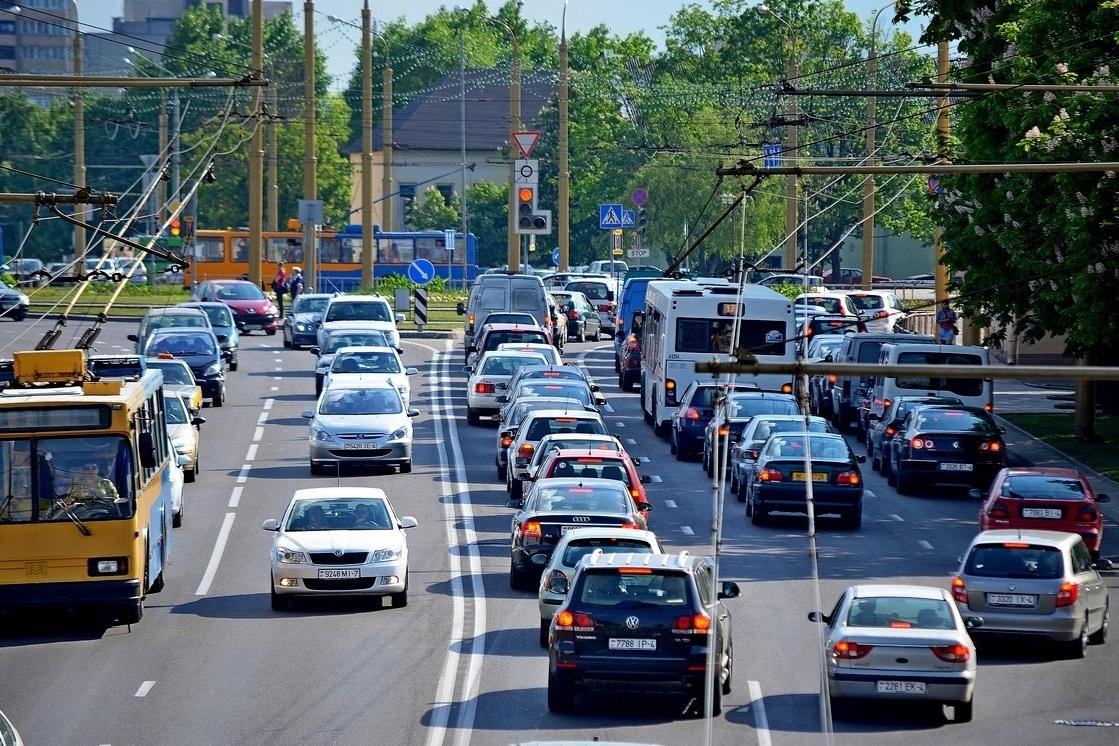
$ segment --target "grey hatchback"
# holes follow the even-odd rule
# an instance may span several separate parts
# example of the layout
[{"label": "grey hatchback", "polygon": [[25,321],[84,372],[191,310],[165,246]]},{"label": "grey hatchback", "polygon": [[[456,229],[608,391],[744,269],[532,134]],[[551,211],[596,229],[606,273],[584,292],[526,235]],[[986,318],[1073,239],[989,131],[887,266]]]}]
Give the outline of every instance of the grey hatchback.
[{"label": "grey hatchback", "polygon": [[1082,538],[1077,534],[1040,530],[992,530],[982,532],[973,539],[951,584],[952,594],[962,615],[982,615],[983,627],[972,631],[973,637],[1016,636],[1052,641],[1064,645],[1070,657],[1085,657],[1089,643],[1101,644],[1106,641],[1109,623],[1108,589],[1098,571]]}]

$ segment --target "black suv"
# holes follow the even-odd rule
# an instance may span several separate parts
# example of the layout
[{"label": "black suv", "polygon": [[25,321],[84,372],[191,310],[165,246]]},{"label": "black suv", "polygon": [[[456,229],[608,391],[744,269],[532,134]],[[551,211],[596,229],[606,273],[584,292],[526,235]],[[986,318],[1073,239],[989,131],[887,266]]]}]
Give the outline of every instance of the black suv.
[{"label": "black suv", "polygon": [[[581,560],[563,606],[556,612],[549,633],[548,707],[553,713],[573,710],[578,691],[679,693],[691,698],[690,714],[703,714],[706,682],[713,683],[713,715],[721,712],[721,696],[731,691],[733,652],[731,616],[722,599],[737,598],[740,592],[736,583],[723,581],[717,594],[713,594],[713,568],[707,559],[684,552],[677,554],[605,554],[599,549]],[[714,628],[715,671],[708,671],[706,651]]]}]

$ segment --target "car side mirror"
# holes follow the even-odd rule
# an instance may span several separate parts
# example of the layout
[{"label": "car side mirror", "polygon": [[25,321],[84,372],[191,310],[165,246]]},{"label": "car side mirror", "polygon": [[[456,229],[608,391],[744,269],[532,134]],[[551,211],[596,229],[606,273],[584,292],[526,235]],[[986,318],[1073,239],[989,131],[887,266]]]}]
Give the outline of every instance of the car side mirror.
[{"label": "car side mirror", "polygon": [[[561,578],[557,577],[551,581],[551,590],[553,593],[566,595],[569,591],[569,583],[566,577]],[[534,555],[538,557],[542,555]]]},{"label": "car side mirror", "polygon": [[530,561],[534,564],[543,566],[547,564],[550,558],[548,555],[542,554],[536,554],[532,556]]},{"label": "car side mirror", "polygon": [[1006,428],[1002,426],[999,426],[998,429],[999,432],[1003,434],[1007,433],[1006,432]]},{"label": "car side mirror", "polygon": [[725,581],[721,583],[721,588],[717,595],[719,599],[729,599],[738,598],[740,595],[740,588],[736,582]]},{"label": "car side mirror", "polygon": [[500,433],[499,437],[503,439],[506,438],[511,438],[513,434],[513,430],[507,430]]},{"label": "car side mirror", "polygon": [[508,390],[508,382],[498,382],[495,386],[495,390]]},{"label": "car side mirror", "polygon": [[411,516],[401,516],[398,522],[399,528],[404,529],[414,528],[417,527],[418,523],[415,517]]},{"label": "car side mirror", "polygon": [[756,450],[751,450],[751,457],[753,460],[757,460],[760,454],[760,451]]},{"label": "car side mirror", "polygon": [[1110,498],[1109,494],[1105,493],[1098,493],[1096,496],[1096,502],[1101,503],[1105,503],[1110,502]]},{"label": "car side mirror", "polygon": [[978,489],[969,489],[968,496],[973,499],[983,499],[983,493]]},{"label": "car side mirror", "polygon": [[978,616],[970,616],[965,619],[965,627],[970,630],[982,627],[985,623],[983,618]]},{"label": "car side mirror", "polygon": [[463,371],[467,373],[471,373],[473,371],[473,367],[469,365],[464,365],[463,367]]},{"label": "car side mirror", "polygon": [[508,396],[505,394],[500,394],[495,397],[495,401],[500,404],[504,404],[508,402]]},{"label": "car side mirror", "polygon": [[861,464],[866,463],[866,456],[861,454],[856,456],[856,461]]},{"label": "car side mirror", "polygon": [[466,314],[465,304],[461,301],[456,304],[456,314],[461,316]]},{"label": "car side mirror", "polygon": [[138,335],[134,334],[130,334],[126,336],[128,341],[137,342],[139,341]]},{"label": "car side mirror", "polygon": [[814,622],[829,624],[831,623],[831,617],[828,615],[815,610],[808,613],[807,617],[809,621]]},{"label": "car side mirror", "polygon": [[313,410],[303,410],[302,413],[302,417],[307,418],[309,419],[314,417],[314,414]]},{"label": "car side mirror", "polygon": [[321,348],[317,346],[313,346],[307,349],[311,354],[317,356],[321,354]]},{"label": "car side mirror", "polygon": [[414,367],[408,367],[405,371],[406,375],[410,376],[415,375],[419,373],[418,369]]},{"label": "car side mirror", "polygon": [[506,502],[506,508],[520,509],[522,506],[522,501],[518,500],[510,500]]},{"label": "car side mirror", "polygon": [[418,417],[421,413],[419,409],[415,408],[409,408],[406,415],[410,418]]},{"label": "car side mirror", "polygon": [[601,388],[598,384],[592,383],[591,383],[589,387],[592,392],[597,392],[601,390]]},{"label": "car side mirror", "polygon": [[191,462],[188,456],[179,454],[176,459],[177,466],[184,466]]},{"label": "car side mirror", "polygon": [[268,531],[279,531],[279,523],[277,519],[273,518],[270,518],[263,521],[262,529]]},{"label": "car side mirror", "polygon": [[396,313],[394,317],[396,323],[401,323],[405,321],[406,317],[404,313]]},{"label": "car side mirror", "polygon": [[651,512],[652,506],[650,503],[642,501],[637,503],[638,511],[644,513]]},{"label": "car side mirror", "polygon": [[226,342],[228,339],[228,335],[224,334],[216,334],[216,339],[220,342]]},{"label": "car side mirror", "polygon": [[651,484],[653,481],[651,475],[641,475],[640,480],[640,484]]},{"label": "car side mirror", "polygon": [[597,395],[593,398],[595,405],[599,406],[606,405],[607,401],[606,397],[601,395]]},{"label": "car side mirror", "polygon": [[625,340],[626,336],[627,336],[624,330],[624,329],[619,328],[616,333],[616,338]]},{"label": "car side mirror", "polygon": [[200,416],[196,416],[191,419],[191,424],[198,427],[205,423],[206,419]]}]

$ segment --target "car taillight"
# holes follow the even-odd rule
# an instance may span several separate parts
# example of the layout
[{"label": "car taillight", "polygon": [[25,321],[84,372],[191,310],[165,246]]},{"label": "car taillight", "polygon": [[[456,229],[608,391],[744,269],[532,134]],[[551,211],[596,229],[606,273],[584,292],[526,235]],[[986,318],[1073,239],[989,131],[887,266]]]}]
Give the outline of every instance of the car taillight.
[{"label": "car taillight", "polygon": [[982,451],[999,452],[1002,450],[1002,444],[998,441],[981,442],[978,448]]},{"label": "car taillight", "polygon": [[789,394],[793,392],[793,387],[791,383],[786,383],[781,385],[781,393]]},{"label": "car taillight", "polygon": [[501,447],[508,448],[512,443],[513,439],[510,437],[502,437],[501,440]]},{"label": "car taillight", "polygon": [[718,437],[723,438],[728,436],[730,432],[729,424],[725,423],[720,425],[718,429]]},{"label": "car taillight", "polygon": [[847,640],[840,640],[834,646],[832,655],[837,659],[852,660],[861,659],[870,653],[874,646],[857,643]]},{"label": "car taillight", "polygon": [[699,410],[693,407],[689,407],[685,409],[683,414],[683,418],[690,421],[698,421],[700,418],[700,414]]},{"label": "car taillight", "polygon": [[517,453],[517,458],[531,458],[536,447],[530,443],[524,443],[519,446]]},{"label": "car taillight", "polygon": [[983,407],[985,411],[989,413],[993,412],[994,406],[993,408],[993,403],[988,402]]},{"label": "car taillight", "polygon": [[924,449],[929,450],[934,450],[935,446],[934,442],[928,439],[924,439],[919,436],[912,439],[910,442],[911,447],[916,450]]},{"label": "car taillight", "polygon": [[573,613],[567,610],[564,610],[557,613],[555,617],[555,626],[558,628],[564,628],[568,629],[576,627],[593,628],[594,622],[592,615],[581,613]]},{"label": "car taillight", "polygon": [[634,499],[637,499],[641,497],[641,491],[636,488],[630,488],[629,492]]},{"label": "car taillight", "polygon": [[699,613],[699,614],[680,616],[675,619],[673,623],[673,632],[684,632],[707,633],[711,627],[711,619],[707,614]]},{"label": "car taillight", "polygon": [[527,538],[542,538],[542,528],[540,522],[535,520],[529,520],[520,524],[519,530],[522,537]]},{"label": "car taillight", "polygon": [[959,644],[944,646],[930,646],[931,651],[942,661],[953,663],[962,663],[967,662],[970,658],[970,651],[966,646]]},{"label": "car taillight", "polygon": [[474,385],[475,393],[480,394],[489,394],[495,392],[495,384],[479,382]]},{"label": "car taillight", "polygon": [[665,379],[665,404],[676,404],[676,383],[674,379]]},{"label": "car taillight", "polygon": [[837,476],[836,483],[840,485],[857,485],[861,483],[861,478],[858,472],[850,471],[841,473]]},{"label": "car taillight", "polygon": [[951,582],[951,589],[954,600],[960,603],[967,604],[968,602],[968,595],[965,581],[960,577],[956,575]]},{"label": "car taillight", "polygon": [[991,518],[999,520],[1004,520],[1009,519],[1010,515],[1008,507],[1004,504],[1000,502],[996,502],[991,508],[988,513]]},{"label": "car taillight", "polygon": [[827,379],[828,383],[833,385],[837,382],[838,378],[837,374],[827,374]]},{"label": "car taillight", "polygon": [[783,481],[783,474],[778,470],[766,468],[759,472],[758,477],[759,481],[764,482],[776,482]]},{"label": "car taillight", "polygon": [[897,429],[892,426],[888,426],[885,430],[885,435],[891,437],[897,434]]},{"label": "car taillight", "polygon": [[1099,515],[1096,509],[1090,506],[1085,506],[1078,511],[1076,520],[1079,522],[1095,522],[1098,518]]},{"label": "car taillight", "polygon": [[627,529],[636,529],[640,530],[641,526],[636,522],[632,520],[627,519],[620,524],[620,528]]},{"label": "car taillight", "polygon": [[1056,607],[1064,607],[1073,605],[1077,602],[1079,594],[1079,584],[1071,581],[1066,581],[1061,583],[1055,602]]},{"label": "car taillight", "polygon": [[545,585],[546,590],[554,593],[558,592],[555,587],[556,582],[560,581],[566,585],[567,579],[566,574],[560,570],[553,570]]},{"label": "car taillight", "polygon": [[888,409],[892,404],[892,400],[888,399],[883,399],[882,404],[884,409]]},{"label": "car taillight", "polygon": [[467,324],[470,330],[473,330],[476,316],[472,314],[467,316]]},{"label": "car taillight", "polygon": [[570,310],[567,314],[568,318],[572,320],[579,320],[579,315],[578,311],[574,310]]}]

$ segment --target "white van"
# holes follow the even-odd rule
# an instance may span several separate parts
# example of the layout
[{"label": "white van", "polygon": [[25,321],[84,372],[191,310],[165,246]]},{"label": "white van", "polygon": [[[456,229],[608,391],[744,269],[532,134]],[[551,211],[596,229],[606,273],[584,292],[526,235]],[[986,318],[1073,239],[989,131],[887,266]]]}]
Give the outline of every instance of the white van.
[{"label": "white van", "polygon": [[472,289],[468,302],[459,304],[456,310],[459,315],[464,315],[464,342],[466,350],[470,350],[475,334],[479,331],[474,323],[493,311],[506,311],[525,312],[531,314],[542,328],[552,329],[547,292],[540,277],[524,274],[494,274],[481,275]]},{"label": "white van", "polygon": [[[993,385],[991,379],[981,377],[958,379],[922,375],[886,376],[880,375],[875,377],[870,402],[870,418],[881,419],[886,409],[898,396],[953,396],[959,398],[964,405],[982,407],[993,411]],[[989,352],[986,347],[972,346],[942,345],[933,343],[894,343],[881,345],[878,361],[880,365],[963,365],[990,366]]]}]

